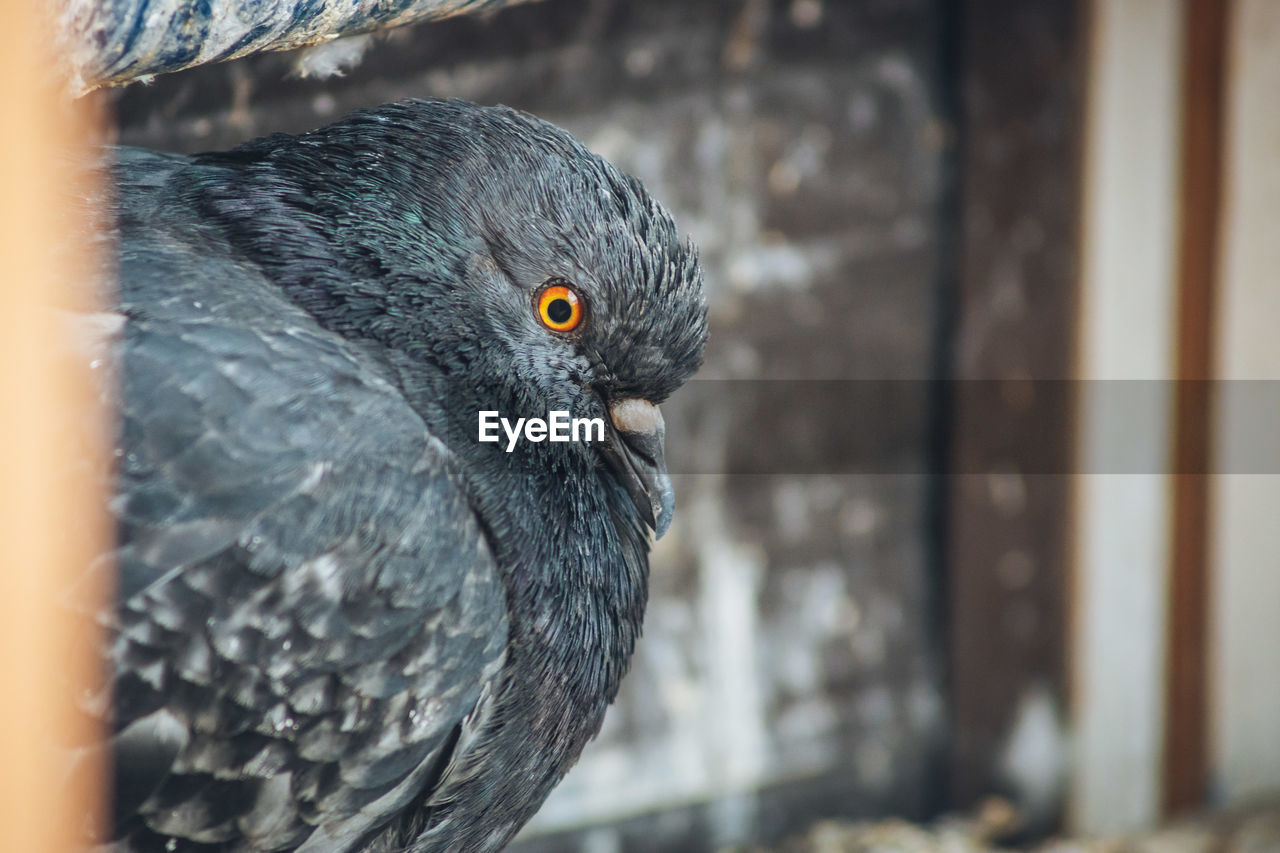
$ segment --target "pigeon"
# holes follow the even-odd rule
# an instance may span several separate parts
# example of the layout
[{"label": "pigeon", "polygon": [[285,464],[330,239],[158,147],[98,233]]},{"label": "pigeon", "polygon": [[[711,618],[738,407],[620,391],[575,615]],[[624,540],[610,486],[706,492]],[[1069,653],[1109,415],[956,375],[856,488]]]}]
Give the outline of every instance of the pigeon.
[{"label": "pigeon", "polygon": [[[116,851],[491,851],[501,849],[534,813],[598,731],[636,645],[646,604],[649,547],[669,525],[674,507],[659,405],[698,369],[707,335],[707,314],[697,250],[640,184],[552,124],[515,110],[451,100],[412,100],[372,109],[302,135],[273,135],[228,151],[184,156],[120,147],[109,170],[119,300],[102,344],[116,381],[110,394],[118,416],[110,508],[117,530],[114,598],[99,616],[109,689],[83,699],[82,708],[102,718],[114,777],[105,849]],[[481,440],[485,413],[523,427],[514,440]],[[574,440],[543,435],[566,417],[587,426]]]}]

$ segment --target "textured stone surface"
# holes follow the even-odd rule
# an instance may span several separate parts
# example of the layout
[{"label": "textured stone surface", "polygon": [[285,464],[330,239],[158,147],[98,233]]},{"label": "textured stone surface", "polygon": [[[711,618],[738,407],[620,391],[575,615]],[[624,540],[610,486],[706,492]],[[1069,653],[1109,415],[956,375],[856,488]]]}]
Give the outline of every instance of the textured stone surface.
[{"label": "textured stone surface", "polygon": [[949,128],[938,108],[939,25],[929,0],[642,2],[549,0],[478,18],[405,29],[380,39],[346,78],[321,82],[288,78],[291,58],[274,54],[185,72],[124,90],[117,103],[122,142],[186,151],[220,148],[266,132],[304,130],[360,106],[411,96],[452,96],[525,108],[562,125],[644,181],[700,245],[708,276],[713,336],[701,377],[664,406],[678,506],[675,525],[654,551],[651,605],[632,672],[600,735],[528,829],[523,851],[703,850],[730,843],[771,843],[823,816],[926,815],[938,809],[946,738],[934,549],[930,390],[942,264]]}]

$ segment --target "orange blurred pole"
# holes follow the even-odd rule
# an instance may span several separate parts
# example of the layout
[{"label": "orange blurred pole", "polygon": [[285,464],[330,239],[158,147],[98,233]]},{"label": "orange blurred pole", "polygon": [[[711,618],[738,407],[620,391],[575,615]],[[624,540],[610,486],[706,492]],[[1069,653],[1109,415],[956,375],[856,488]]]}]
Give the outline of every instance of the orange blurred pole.
[{"label": "orange blurred pole", "polygon": [[53,309],[75,307],[71,284],[84,271],[85,258],[68,255],[69,201],[77,193],[68,164],[87,147],[92,126],[83,106],[69,105],[56,89],[44,26],[49,4],[35,0],[4,0],[0,5],[0,680],[0,850],[27,853],[82,849],[87,829],[95,826],[101,807],[101,772],[82,773],[69,783],[66,744],[90,744],[95,732],[72,708],[70,698],[95,681],[88,627],[58,606],[106,540],[99,481],[105,465],[71,437],[105,433],[82,426],[103,423],[89,388],[87,360],[67,357],[65,324]]}]

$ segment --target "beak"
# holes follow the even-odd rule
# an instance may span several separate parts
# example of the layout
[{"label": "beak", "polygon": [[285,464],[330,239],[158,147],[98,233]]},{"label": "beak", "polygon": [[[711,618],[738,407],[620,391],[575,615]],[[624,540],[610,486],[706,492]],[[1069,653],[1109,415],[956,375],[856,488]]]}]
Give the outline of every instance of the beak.
[{"label": "beak", "polygon": [[661,538],[670,525],[674,509],[674,496],[664,457],[665,424],[658,406],[642,399],[628,398],[615,401],[609,405],[612,444],[605,452],[606,458],[646,523],[654,530],[656,538]]}]

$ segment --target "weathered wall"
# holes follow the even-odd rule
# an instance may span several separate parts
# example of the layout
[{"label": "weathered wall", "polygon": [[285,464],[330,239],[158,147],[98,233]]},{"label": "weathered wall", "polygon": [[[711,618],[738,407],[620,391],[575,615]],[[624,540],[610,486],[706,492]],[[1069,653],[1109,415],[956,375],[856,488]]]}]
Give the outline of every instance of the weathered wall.
[{"label": "weathered wall", "polygon": [[409,96],[454,96],[524,108],[555,121],[642,179],[703,248],[712,312],[712,340],[701,378],[668,403],[669,449],[679,505],[675,527],[654,551],[652,597],[642,648],[604,731],[529,828],[525,851],[710,849],[722,842],[775,839],[824,814],[927,813],[940,793],[946,717],[933,556],[930,375],[934,372],[950,129],[938,111],[939,25],[930,0],[647,2],[549,0],[492,15],[399,31],[385,38],[348,77],[327,81],[287,79],[288,55],[268,55],[179,74],[124,91],[117,102],[122,142],[186,151],[223,147],[262,133],[310,128],[354,108]]}]

